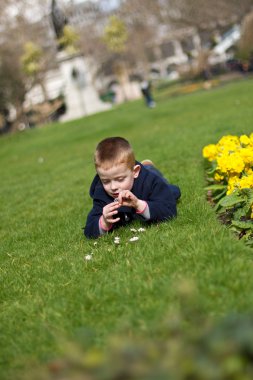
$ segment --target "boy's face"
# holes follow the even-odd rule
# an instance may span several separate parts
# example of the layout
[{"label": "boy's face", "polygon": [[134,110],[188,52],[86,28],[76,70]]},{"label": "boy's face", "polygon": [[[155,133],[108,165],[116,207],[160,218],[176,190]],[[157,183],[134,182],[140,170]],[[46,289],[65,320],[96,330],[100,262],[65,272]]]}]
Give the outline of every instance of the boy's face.
[{"label": "boy's face", "polygon": [[131,190],[133,186],[134,179],[138,177],[140,170],[140,165],[135,165],[133,169],[129,169],[124,163],[110,167],[112,168],[105,169],[102,167],[97,168],[97,172],[99,176],[105,190],[108,195],[114,198],[117,198],[119,194],[122,190]]}]

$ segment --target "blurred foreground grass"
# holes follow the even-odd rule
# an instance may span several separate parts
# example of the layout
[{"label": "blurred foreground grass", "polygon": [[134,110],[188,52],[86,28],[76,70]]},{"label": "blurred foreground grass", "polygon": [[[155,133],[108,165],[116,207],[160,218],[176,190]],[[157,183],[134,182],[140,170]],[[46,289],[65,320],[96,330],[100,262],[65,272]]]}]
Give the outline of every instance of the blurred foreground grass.
[{"label": "blurred foreground grass", "polygon": [[162,323],[147,335],[143,337],[130,336],[123,333],[111,336],[104,348],[95,347],[89,344],[89,334],[87,330],[80,331],[77,339],[73,340],[61,341],[60,356],[42,365],[35,364],[26,369],[20,379],[25,380],[47,380],[54,379],[63,380],[67,379],[72,380],[80,379],[85,380],[119,380],[123,379],[136,380],[144,379],[149,380],[186,380],[190,379],[199,380],[251,380],[253,376],[253,316],[246,314],[229,314],[222,318],[216,320],[204,317],[203,311],[198,300],[198,296],[193,282],[185,279],[177,287],[176,292],[179,303],[177,310],[171,310]]}]

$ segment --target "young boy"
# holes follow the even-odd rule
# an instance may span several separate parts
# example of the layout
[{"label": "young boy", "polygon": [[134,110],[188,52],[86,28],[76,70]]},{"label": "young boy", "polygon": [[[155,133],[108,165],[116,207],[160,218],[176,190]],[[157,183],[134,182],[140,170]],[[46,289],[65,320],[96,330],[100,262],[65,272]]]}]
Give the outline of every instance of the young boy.
[{"label": "young boy", "polygon": [[93,207],[87,218],[86,225],[84,229],[84,233],[87,238],[96,238],[112,230],[116,227],[124,225],[135,219],[152,222],[164,221],[175,217],[177,213],[176,208],[176,202],[181,195],[179,187],[170,184],[154,166],[151,161],[147,160],[141,163],[136,161],[132,148],[128,141],[121,137],[113,137],[102,140],[97,146],[94,158],[97,173],[91,185],[90,191],[90,195],[93,200]]}]

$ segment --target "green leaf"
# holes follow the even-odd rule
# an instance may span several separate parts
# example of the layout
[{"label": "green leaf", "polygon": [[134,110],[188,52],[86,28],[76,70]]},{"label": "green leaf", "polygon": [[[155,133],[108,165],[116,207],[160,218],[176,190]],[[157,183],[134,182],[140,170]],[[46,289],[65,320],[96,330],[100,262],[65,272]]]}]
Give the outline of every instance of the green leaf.
[{"label": "green leaf", "polygon": [[210,168],[207,170],[206,171],[207,174],[210,175],[215,173],[216,169],[216,167],[212,168]]},{"label": "green leaf", "polygon": [[226,189],[223,190],[223,191],[219,193],[215,196],[214,196],[211,198],[215,201],[217,201],[221,198],[226,194]]},{"label": "green leaf", "polygon": [[251,207],[253,203],[253,189],[245,188],[246,189],[242,189],[242,194],[245,194],[246,198],[246,203],[244,207],[245,211],[245,215],[249,213],[251,209]]},{"label": "green leaf", "polygon": [[230,194],[221,199],[220,202],[219,202],[222,207],[231,207],[239,203],[241,203],[245,201],[245,198],[242,196],[237,196],[239,195],[232,193],[234,194]]},{"label": "green leaf", "polygon": [[241,229],[252,229],[253,231],[253,221],[243,221],[233,220],[232,223],[232,225]]},{"label": "green leaf", "polygon": [[205,187],[205,190],[213,190],[213,191],[226,189],[227,187],[227,185],[222,185],[214,184],[216,185],[212,185]]},{"label": "green leaf", "polygon": [[245,242],[245,244],[251,248],[253,248],[253,238],[247,238]]},{"label": "green leaf", "polygon": [[245,209],[245,207],[241,207],[239,208],[234,212],[233,217],[235,220],[239,220],[242,218],[240,217],[244,217],[248,214],[247,213]]}]

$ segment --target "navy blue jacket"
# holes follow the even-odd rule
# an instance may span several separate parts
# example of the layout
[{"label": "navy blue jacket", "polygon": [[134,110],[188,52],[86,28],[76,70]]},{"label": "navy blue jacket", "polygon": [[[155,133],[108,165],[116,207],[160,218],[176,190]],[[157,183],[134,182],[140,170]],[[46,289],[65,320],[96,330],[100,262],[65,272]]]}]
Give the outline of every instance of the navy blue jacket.
[{"label": "navy blue jacket", "polygon": [[[135,162],[141,166],[141,168],[139,175],[134,181],[131,191],[137,198],[145,201],[148,203],[150,214],[149,222],[153,222],[164,221],[172,218],[177,215],[176,202],[181,195],[179,187],[169,184],[166,179],[145,168],[141,163]],[[103,207],[112,202],[114,199],[108,195],[105,191],[98,175],[96,175],[91,185],[90,191],[90,195],[93,200],[93,207],[88,215],[85,228],[84,229],[84,233],[87,238],[95,238],[100,236],[99,227],[99,220],[103,212]],[[116,227],[124,225],[135,219],[146,220],[139,214],[137,214],[134,208],[122,206],[118,210],[116,217],[120,217],[120,221],[114,224],[112,230]]]}]

